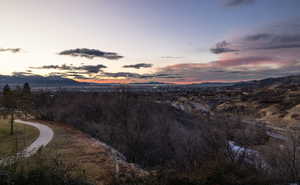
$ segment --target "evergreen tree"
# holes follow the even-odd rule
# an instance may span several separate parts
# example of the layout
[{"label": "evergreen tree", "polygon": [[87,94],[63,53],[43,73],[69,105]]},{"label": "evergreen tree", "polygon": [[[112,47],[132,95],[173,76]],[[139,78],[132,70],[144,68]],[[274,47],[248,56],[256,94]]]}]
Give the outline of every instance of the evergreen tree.
[{"label": "evergreen tree", "polygon": [[23,88],[21,94],[20,102],[19,107],[20,105],[20,110],[22,111],[26,118],[27,118],[28,114],[30,114],[32,110],[32,97],[30,85],[27,83],[26,82],[23,86]]},{"label": "evergreen tree", "polygon": [[13,135],[14,133],[14,120],[15,112],[17,108],[17,99],[14,92],[10,89],[9,85],[5,85],[5,87],[3,89],[3,93],[2,100],[1,102],[4,109],[4,114],[5,116],[10,115],[10,121],[11,127],[10,134]]},{"label": "evergreen tree", "polygon": [[23,86],[23,92],[22,90],[23,95],[30,96],[31,96],[31,88],[29,84],[29,83],[26,82]]}]

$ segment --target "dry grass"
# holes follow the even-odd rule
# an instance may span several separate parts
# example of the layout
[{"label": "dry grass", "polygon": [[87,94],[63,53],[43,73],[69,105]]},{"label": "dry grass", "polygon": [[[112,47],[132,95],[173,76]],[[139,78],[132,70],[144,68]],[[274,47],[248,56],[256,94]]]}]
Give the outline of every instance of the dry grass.
[{"label": "dry grass", "polygon": [[[37,122],[43,123],[54,129],[55,135],[53,140],[47,148],[51,152],[62,157],[66,163],[74,164],[78,166],[86,172],[88,179],[94,182],[98,185],[102,184],[106,184],[110,182],[114,179],[115,173],[115,163],[109,150],[102,146],[98,144],[98,142],[92,138],[78,130],[68,126],[64,124],[52,123],[40,121]],[[120,166],[120,174],[137,174],[138,169],[131,164],[126,163],[122,163]]]},{"label": "dry grass", "polygon": [[5,157],[9,155],[15,154],[17,152],[21,151],[26,147],[30,145],[39,135],[39,131],[35,128],[30,126],[25,125],[15,122],[14,127],[15,125],[15,133],[14,135],[10,135],[10,124],[8,120],[5,120],[1,119],[0,122],[0,158]]}]

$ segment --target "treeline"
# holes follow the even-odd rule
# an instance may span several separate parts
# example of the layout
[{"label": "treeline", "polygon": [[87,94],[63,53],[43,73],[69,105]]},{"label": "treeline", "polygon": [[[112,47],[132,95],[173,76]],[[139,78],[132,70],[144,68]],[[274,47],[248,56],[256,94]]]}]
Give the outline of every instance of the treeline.
[{"label": "treeline", "polygon": [[5,85],[3,89],[1,98],[0,99],[0,116],[4,118],[5,118],[9,117],[11,126],[10,133],[12,136],[14,133],[14,122],[15,116],[18,112],[20,116],[21,115],[26,117],[32,113],[33,103],[32,95],[30,86],[27,82],[23,86],[23,87],[18,86],[14,89],[11,89],[9,85]]},{"label": "treeline", "polygon": [[[53,95],[46,93],[39,94],[36,98],[35,108],[39,119],[62,122],[72,125],[88,133],[92,136],[113,146],[127,157],[130,162],[138,163],[143,166],[151,167],[173,163],[179,165],[182,163],[181,156],[183,151],[177,151],[182,150],[183,146],[186,146],[187,138],[195,137],[199,127],[191,116],[178,111],[170,106],[154,103],[148,100],[141,99],[137,95],[126,92],[111,94],[83,93],[74,93],[60,92]],[[192,130],[195,132],[195,136],[190,134]]]}]

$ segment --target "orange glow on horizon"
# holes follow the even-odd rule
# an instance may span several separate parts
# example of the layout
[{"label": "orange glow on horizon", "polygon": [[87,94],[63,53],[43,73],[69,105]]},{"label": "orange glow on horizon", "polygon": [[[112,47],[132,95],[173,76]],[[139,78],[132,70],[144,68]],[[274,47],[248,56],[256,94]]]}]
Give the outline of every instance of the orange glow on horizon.
[{"label": "orange glow on horizon", "polygon": [[74,80],[80,82],[95,83],[100,83],[98,84],[105,83],[116,83],[127,84],[131,82],[128,80],[122,79],[124,80],[98,80],[94,79],[96,80],[92,79],[82,79],[78,80]]}]

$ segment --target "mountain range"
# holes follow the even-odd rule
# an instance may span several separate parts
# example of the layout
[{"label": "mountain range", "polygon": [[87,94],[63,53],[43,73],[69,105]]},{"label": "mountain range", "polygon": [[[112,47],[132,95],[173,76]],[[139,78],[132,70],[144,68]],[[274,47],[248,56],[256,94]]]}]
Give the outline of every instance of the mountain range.
[{"label": "mountain range", "polygon": [[[71,87],[90,86],[103,86],[122,85],[120,84],[113,84],[109,83],[103,84],[92,83],[80,82],[67,78],[59,76],[51,76],[29,75],[0,75],[0,86],[3,86],[7,84],[14,86],[21,85],[27,82],[33,87],[39,88],[48,87],[68,87],[73,86]],[[182,86],[194,88],[209,87],[225,87],[227,86],[256,88],[259,87],[264,87],[274,85],[283,85],[287,84],[292,85],[290,84],[300,85],[300,75],[291,76],[274,78],[269,78],[260,80],[256,80],[244,82],[230,83],[223,83],[219,82],[203,83],[184,85]],[[147,82],[145,83],[133,83],[127,84],[130,86],[177,86],[174,84],[158,82]],[[183,85],[178,85],[181,86]]]}]

